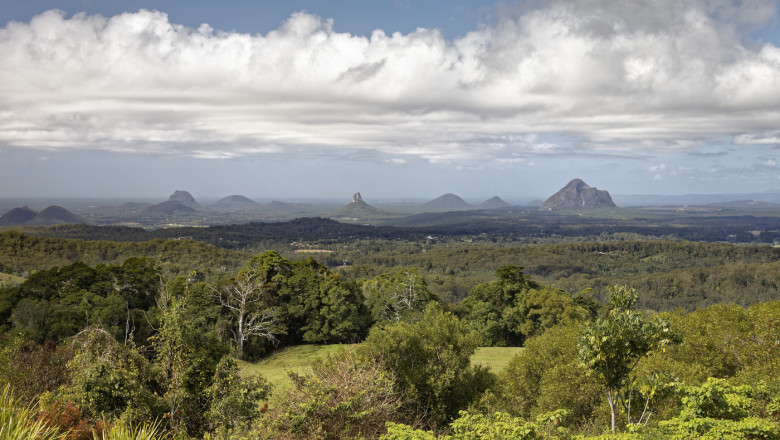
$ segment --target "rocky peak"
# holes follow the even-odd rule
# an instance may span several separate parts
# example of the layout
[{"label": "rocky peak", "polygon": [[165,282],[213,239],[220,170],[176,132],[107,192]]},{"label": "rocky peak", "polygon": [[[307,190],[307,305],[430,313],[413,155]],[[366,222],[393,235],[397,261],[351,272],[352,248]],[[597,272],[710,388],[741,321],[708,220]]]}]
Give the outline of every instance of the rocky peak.
[{"label": "rocky peak", "polygon": [[195,209],[199,209],[199,205],[192,195],[189,192],[180,190],[175,190],[173,194],[169,197],[168,201],[177,201],[188,207]]},{"label": "rocky peak", "polygon": [[352,203],[356,203],[356,204],[363,201],[360,193],[358,192],[354,194],[352,198]]},{"label": "rocky peak", "polygon": [[169,198],[168,200],[173,201],[179,201],[183,203],[190,202],[196,202],[193,196],[189,192],[180,190],[175,190],[173,194]]},{"label": "rocky peak", "polygon": [[588,185],[580,179],[574,179],[564,187],[545,201],[539,209],[541,211],[553,211],[571,209],[594,209],[616,207],[607,191],[597,189]]}]

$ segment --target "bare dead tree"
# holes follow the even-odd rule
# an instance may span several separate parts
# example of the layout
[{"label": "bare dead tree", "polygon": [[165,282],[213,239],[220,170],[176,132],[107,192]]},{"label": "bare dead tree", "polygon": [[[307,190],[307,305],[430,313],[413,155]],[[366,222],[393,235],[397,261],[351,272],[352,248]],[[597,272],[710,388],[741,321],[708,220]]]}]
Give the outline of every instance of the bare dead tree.
[{"label": "bare dead tree", "polygon": [[242,356],[244,342],[253,336],[261,337],[273,343],[277,343],[276,334],[280,333],[276,310],[260,308],[262,297],[264,291],[262,282],[255,280],[248,274],[243,274],[232,284],[223,286],[215,291],[215,295],[221,305],[230,311],[236,321],[236,327],[232,330],[234,342],[238,351],[238,357]]}]

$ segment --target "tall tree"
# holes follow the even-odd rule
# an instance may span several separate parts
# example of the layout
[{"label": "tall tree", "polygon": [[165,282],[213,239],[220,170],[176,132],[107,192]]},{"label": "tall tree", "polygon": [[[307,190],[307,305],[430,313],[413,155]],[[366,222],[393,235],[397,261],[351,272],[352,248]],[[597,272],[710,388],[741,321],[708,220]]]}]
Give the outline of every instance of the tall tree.
[{"label": "tall tree", "polygon": [[220,286],[215,292],[217,299],[234,317],[235,325],[233,329],[233,338],[239,359],[243,354],[244,343],[252,336],[257,336],[276,343],[276,336],[282,329],[277,319],[277,310],[263,307],[264,283],[261,278],[253,277],[249,272],[244,272],[231,284]]},{"label": "tall tree", "polygon": [[579,358],[605,388],[607,400],[611,411],[611,430],[615,432],[617,400],[623,389],[627,386],[632,372],[639,361],[653,351],[677,341],[678,337],[671,329],[668,321],[657,319],[649,322],[643,313],[634,309],[638,298],[637,290],[624,286],[610,286],[609,312],[606,317],[587,322],[583,327],[578,342]]}]

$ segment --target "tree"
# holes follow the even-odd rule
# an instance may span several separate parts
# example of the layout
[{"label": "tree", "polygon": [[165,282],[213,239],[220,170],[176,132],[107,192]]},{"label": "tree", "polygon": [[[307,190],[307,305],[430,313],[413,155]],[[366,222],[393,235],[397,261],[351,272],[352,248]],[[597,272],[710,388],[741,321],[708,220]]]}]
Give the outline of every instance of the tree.
[{"label": "tree", "polygon": [[212,396],[208,391],[213,385],[220,360],[231,353],[229,344],[223,341],[213,329],[207,317],[193,313],[186,301],[191,297],[167,297],[163,295],[159,302],[161,309],[161,326],[158,334],[153,337],[154,347],[156,351],[155,361],[164,403],[167,407],[167,420],[172,428],[186,431],[189,436],[201,436],[208,425],[208,414],[212,401]]},{"label": "tree", "polygon": [[450,313],[442,311],[436,303],[430,303],[420,321],[414,323],[400,322],[382,328],[374,327],[365,342],[358,347],[363,354],[379,361],[395,378],[395,388],[401,396],[413,402],[412,408],[420,415],[427,415],[432,426],[441,427],[457,416],[459,410],[467,408],[495,379],[484,367],[470,365],[470,358],[477,346],[478,339],[469,326]]},{"label": "tree", "polygon": [[481,343],[487,345],[502,345],[521,346],[526,338],[520,328],[526,318],[522,303],[529,289],[535,289],[541,287],[536,283],[530,280],[522,271],[523,267],[511,265],[499,267],[496,273],[498,280],[492,282],[479,284],[469,291],[468,295],[460,305],[465,311],[467,320],[471,322],[473,327],[481,336]]},{"label": "tree", "polygon": [[362,289],[366,304],[375,322],[408,320],[412,317],[419,318],[426,305],[431,301],[438,301],[438,297],[429,290],[424,279],[416,269],[402,269],[392,273],[385,273],[363,283]]},{"label": "tree", "polygon": [[292,273],[284,279],[282,287],[278,291],[277,298],[285,312],[286,323],[290,343],[336,343],[353,342],[363,339],[371,323],[362,296],[354,283],[345,282],[341,274],[332,273],[323,265],[310,258],[296,262],[291,262]]},{"label": "tree", "polygon": [[282,331],[277,319],[277,310],[262,307],[264,290],[263,282],[254,277],[249,273],[245,272],[237,277],[233,283],[221,286],[215,291],[216,298],[233,316],[235,320],[235,326],[233,330],[233,340],[237,349],[237,357],[242,358],[244,344],[250,337],[257,336],[276,343],[276,334]]},{"label": "tree", "polygon": [[583,326],[578,342],[579,359],[606,389],[606,395],[611,413],[611,430],[615,431],[617,399],[629,381],[632,372],[639,361],[654,350],[662,349],[679,339],[672,331],[668,321],[658,319],[651,322],[646,320],[644,314],[634,309],[638,296],[635,289],[624,286],[610,286],[609,312],[607,316],[587,323]]},{"label": "tree", "polygon": [[478,285],[471,290],[461,306],[466,318],[480,335],[482,345],[503,345],[518,346],[523,344],[527,338],[542,332],[558,324],[564,324],[581,321],[589,315],[591,299],[581,295],[574,298],[563,290],[542,286],[531,280],[522,272],[523,267],[510,265],[499,268],[496,272],[499,280]]},{"label": "tree", "polygon": [[161,416],[163,412],[160,399],[154,392],[157,376],[153,373],[150,363],[131,346],[126,346],[117,342],[111,333],[103,329],[92,327],[83,330],[71,340],[76,354],[68,364],[71,377],[71,386],[63,389],[62,401],[74,401],[87,417],[113,419],[121,416],[134,422],[149,422]]},{"label": "tree", "polygon": [[580,427],[594,422],[594,417],[598,417],[598,408],[602,402],[600,388],[594,377],[583,374],[578,358],[577,341],[580,332],[579,325],[560,325],[528,340],[523,350],[516,354],[499,374],[497,384],[486,393],[481,400],[480,407],[486,412],[498,411],[529,419],[557,409],[567,410],[568,414],[564,422],[568,427]]},{"label": "tree", "polygon": [[741,440],[754,439],[780,439],[780,427],[772,418],[750,413],[756,407],[754,396],[757,390],[749,386],[734,386],[724,379],[708,378],[706,382],[700,386],[683,386],[683,408],[677,417],[659,423],[661,433],[665,437],[677,439],[688,438],[727,439]]},{"label": "tree", "polygon": [[207,391],[210,398],[210,407],[207,414],[212,430],[223,434],[240,427],[248,425],[261,415],[260,403],[267,398],[270,393],[271,385],[262,377],[258,375],[243,375],[234,358],[225,355],[216,367],[213,382]]}]

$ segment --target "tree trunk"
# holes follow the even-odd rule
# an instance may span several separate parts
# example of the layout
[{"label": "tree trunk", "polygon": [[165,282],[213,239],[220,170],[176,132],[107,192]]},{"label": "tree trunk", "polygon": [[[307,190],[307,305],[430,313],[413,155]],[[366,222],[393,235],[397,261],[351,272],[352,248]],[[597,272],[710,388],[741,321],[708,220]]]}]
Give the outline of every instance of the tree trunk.
[{"label": "tree trunk", "polygon": [[243,329],[244,321],[244,315],[243,310],[239,315],[238,323],[237,340],[238,354],[237,359],[243,359],[243,353],[244,333]]},{"label": "tree trunk", "polygon": [[614,395],[613,394],[611,390],[607,390],[608,403],[610,407],[611,413],[611,430],[614,434],[615,430],[616,421],[615,404],[616,396]]}]

